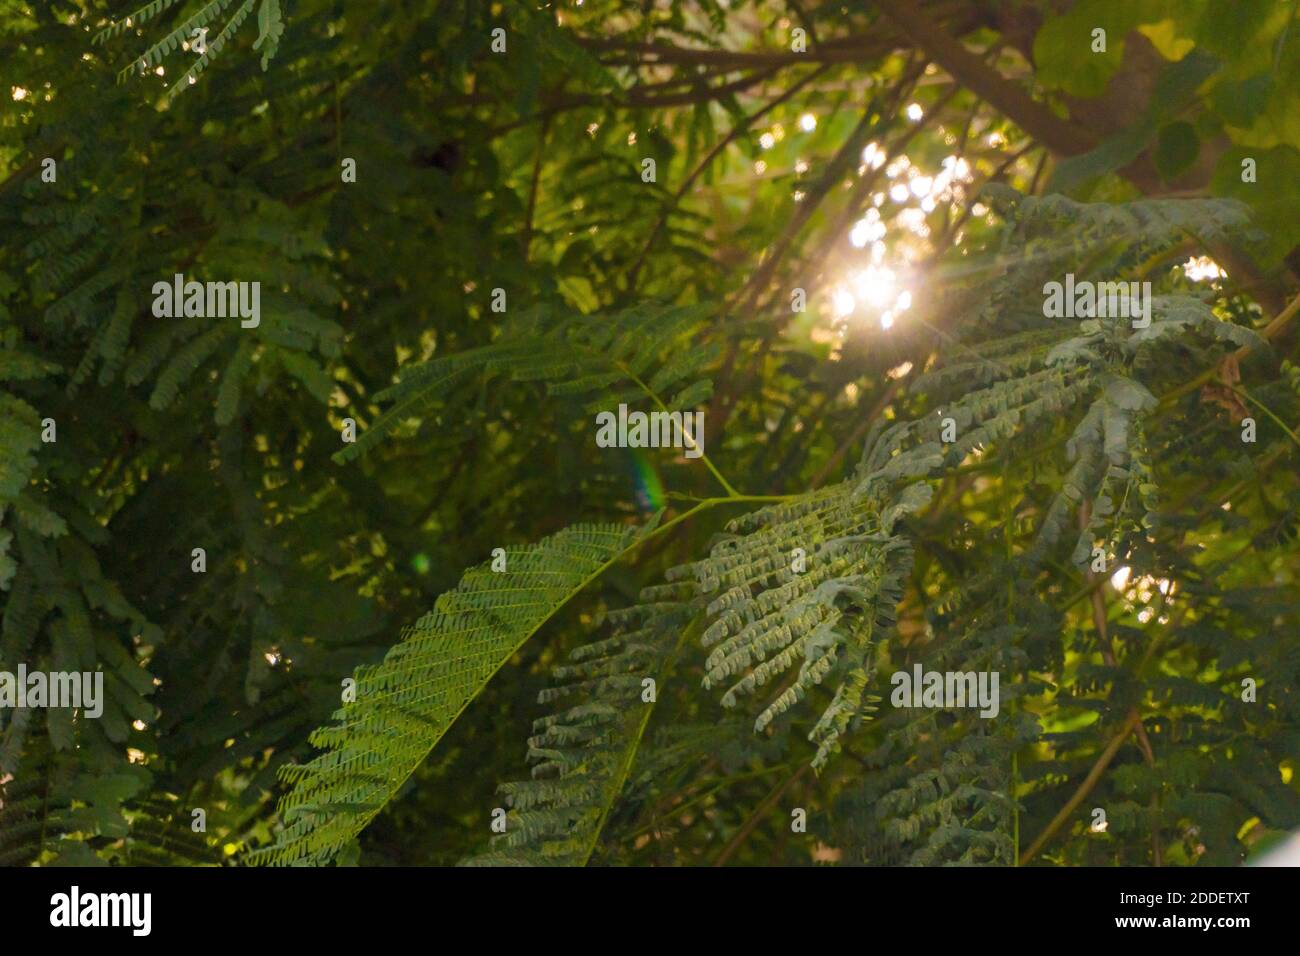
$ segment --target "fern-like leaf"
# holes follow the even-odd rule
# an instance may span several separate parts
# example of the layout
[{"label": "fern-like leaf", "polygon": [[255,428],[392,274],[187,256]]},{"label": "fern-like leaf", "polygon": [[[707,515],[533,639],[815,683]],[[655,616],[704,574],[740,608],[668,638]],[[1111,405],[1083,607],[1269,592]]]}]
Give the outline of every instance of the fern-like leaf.
[{"label": "fern-like leaf", "polygon": [[467,572],[456,589],[439,597],[435,610],[414,624],[378,666],[360,668],[356,674],[355,698],[335,714],[337,724],[317,729],[310,740],[324,751],[306,765],[286,766],[280,774],[293,787],[280,804],[285,827],[276,844],[254,855],[254,861],[278,864],[324,863],[355,837],[386,804],[498,670],[573,596],[653,529],[653,522],[639,530],[613,525],[575,525],[525,549],[506,552],[506,571],[495,572],[488,563]]},{"label": "fern-like leaf", "polygon": [[648,681],[661,680],[663,668],[686,633],[693,605],[681,600],[691,588],[671,585],[644,589],[640,605],[608,615],[617,632],[613,636],[577,647],[566,664],[554,668],[557,685],[541,692],[540,703],[560,702],[558,712],[534,721],[534,735],[529,741],[528,758],[533,764],[531,780],[505,784],[499,789],[510,809],[504,834],[494,838],[492,850],[465,862],[472,866],[583,865],[589,860],[612,807],[622,793],[654,706],[654,695],[647,695]]}]

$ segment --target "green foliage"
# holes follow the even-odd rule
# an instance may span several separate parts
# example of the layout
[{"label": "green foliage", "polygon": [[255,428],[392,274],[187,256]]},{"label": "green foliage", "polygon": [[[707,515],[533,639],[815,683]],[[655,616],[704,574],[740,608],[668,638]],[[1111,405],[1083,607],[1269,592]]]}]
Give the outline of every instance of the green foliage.
[{"label": "green foliage", "polygon": [[[209,0],[151,45],[134,64],[118,72],[119,83],[134,74],[142,74],[153,71],[170,55],[180,50],[190,51],[191,45],[203,37],[195,52],[201,51],[194,61],[169,88],[165,98],[173,97],[194,83],[207,67],[238,32],[251,13],[256,9],[259,34],[252,48],[262,51],[262,70],[266,69],[277,52],[284,26],[279,0],[240,0],[233,10],[229,9],[236,0]],[[116,21],[96,34],[93,43],[103,44],[160,17],[177,4],[177,0],[154,0],[129,15]],[[211,39],[206,39],[206,33],[228,13],[227,19]]]},{"label": "green foliage", "polygon": [[466,861],[469,865],[583,865],[589,860],[613,804],[619,798],[653,709],[655,689],[671,656],[681,648],[677,632],[686,630],[689,604],[679,588],[669,586],[643,590],[638,606],[608,614],[615,635],[574,649],[568,662],[552,670],[557,684],[539,694],[539,703],[561,703],[555,713],[535,720],[527,756],[532,765],[532,780],[503,784],[499,791],[513,811],[507,816],[505,833],[493,839],[493,850]]},{"label": "green foliage", "polygon": [[711,397],[712,381],[695,377],[699,370],[717,359],[717,348],[689,348],[690,339],[699,332],[711,309],[707,306],[665,307],[649,303],[615,314],[554,316],[555,310],[544,307],[526,309],[505,322],[499,339],[490,345],[408,366],[398,383],[378,393],[374,400],[394,402],[357,440],[335,456],[340,463],[356,457],[415,417],[432,409],[445,413],[449,395],[459,386],[492,387],[492,378],[498,374],[513,382],[545,382],[548,395],[581,400],[594,410],[651,398],[666,411],[687,411]]},{"label": "green foliage", "polygon": [[[709,557],[682,570],[693,574],[700,592],[712,598],[706,609],[712,620],[703,635],[704,646],[714,648],[705,663],[704,689],[730,684],[720,701],[728,708],[798,664],[798,675],[758,716],[753,727],[758,734],[832,675],[839,681],[834,697],[808,736],[818,746],[811,765],[820,768],[837,748],[840,735],[865,712],[864,690],[872,675],[873,644],[890,632],[912,556],[906,539],[891,533],[898,519],[928,502],[928,487],[911,485],[895,505],[871,507],[871,492],[845,485],[789,503],[773,506],[736,525],[749,533],[715,545]],[[792,570],[797,548],[809,565],[806,570]],[[869,489],[879,471],[868,476],[863,484]]]},{"label": "green foliage", "polygon": [[[1094,1],[1013,13],[991,4],[907,5],[926,27],[913,47],[882,5],[812,9],[790,3],[395,4],[342,0],[155,0],[138,9],[72,0],[0,12],[0,515],[0,667],[103,673],[102,718],[56,708],[0,710],[0,860],[8,864],[800,864],[1232,864],[1300,821],[1297,566],[1300,390],[1295,343],[1300,34],[1292,5]],[[592,417],[623,404],[645,411],[703,411],[705,455],[596,446]],[[261,323],[152,315],[150,289],[175,277],[261,283]],[[998,715],[896,703],[891,675],[913,669],[1001,675]],[[1119,315],[1046,314],[1047,286],[1069,274],[1082,283],[1151,282],[1150,325]],[[1111,821],[1104,834],[1059,809],[1082,791]],[[977,66],[950,62],[940,32],[979,52]],[[790,832],[790,809],[807,809],[809,833]],[[812,38],[806,54],[790,50],[795,24]]]},{"label": "green foliage", "polygon": [[503,568],[494,570],[491,562],[467,573],[457,588],[441,596],[432,612],[416,622],[377,666],[360,669],[342,709],[335,714],[337,724],[314,732],[312,742],[326,751],[306,765],[286,767],[281,776],[294,786],[280,807],[286,826],[277,845],[263,854],[274,863],[315,862],[329,858],[355,836],[389,800],[491,678],[539,628],[591,580],[636,543],[639,535],[612,525],[576,525],[528,548],[505,551]]}]

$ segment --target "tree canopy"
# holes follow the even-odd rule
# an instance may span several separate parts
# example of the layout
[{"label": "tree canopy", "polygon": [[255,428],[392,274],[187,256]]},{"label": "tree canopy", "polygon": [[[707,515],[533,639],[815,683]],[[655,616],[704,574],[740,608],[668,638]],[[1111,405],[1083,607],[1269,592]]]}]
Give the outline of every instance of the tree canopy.
[{"label": "tree canopy", "polygon": [[1196,0],[874,0],[853,5],[804,0],[420,0],[51,0],[0,5],[0,668],[103,675],[102,707],[0,705],[0,863],[27,864],[1230,864],[1253,858],[1300,823],[1300,358],[1300,3]]}]

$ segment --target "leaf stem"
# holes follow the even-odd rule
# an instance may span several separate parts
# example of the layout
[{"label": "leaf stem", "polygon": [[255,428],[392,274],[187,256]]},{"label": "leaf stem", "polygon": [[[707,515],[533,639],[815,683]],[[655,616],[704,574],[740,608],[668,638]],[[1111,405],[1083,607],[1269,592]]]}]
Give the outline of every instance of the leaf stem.
[{"label": "leaf stem", "polygon": [[[656,694],[655,701],[644,707],[644,711],[634,736],[628,747],[617,776],[613,782],[603,806],[596,824],[593,828],[581,865],[585,867],[589,862],[612,807],[625,786],[628,777],[658,699]],[[675,662],[692,631],[692,627],[684,627],[672,652],[664,663],[663,672],[667,672]]]},{"label": "leaf stem", "polygon": [[1300,437],[1282,421],[1282,419],[1278,416],[1262,402],[1241,388],[1229,384],[1225,386],[1232,391],[1255,405],[1277,424],[1296,446],[1300,447]]},{"label": "leaf stem", "polygon": [[[702,461],[726,491],[729,498],[740,498],[751,497],[741,495],[717,469],[693,438],[683,428],[683,438],[690,443],[690,447],[698,450]],[[623,362],[619,361],[615,364],[623,372],[655,402],[665,414],[669,411],[666,405],[658,395],[634,372]]]},{"label": "leaf stem", "polygon": [[1137,710],[1130,710],[1120,729],[1112,738],[1098,758],[1081,785],[1039,836],[1019,858],[1018,865],[1024,866],[1032,859],[1064,824],[1079,805],[1098,783],[1105,770],[1129,735],[1138,719]]}]

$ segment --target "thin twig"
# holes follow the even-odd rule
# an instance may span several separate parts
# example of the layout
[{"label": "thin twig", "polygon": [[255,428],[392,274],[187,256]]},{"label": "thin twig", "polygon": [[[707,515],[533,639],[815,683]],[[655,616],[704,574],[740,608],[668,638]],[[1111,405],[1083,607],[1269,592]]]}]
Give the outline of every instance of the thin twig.
[{"label": "thin twig", "polygon": [[777,785],[753,811],[716,859],[713,866],[718,867],[724,866],[790,786],[802,778],[810,768],[810,764],[805,763],[795,772]]},{"label": "thin twig", "polygon": [[1026,865],[1060,829],[1079,805],[1094,788],[1130,733],[1137,718],[1136,712],[1129,712],[1121,728],[1112,738],[1098,758],[1080,786],[1039,836],[1021,856],[1018,865]]}]

